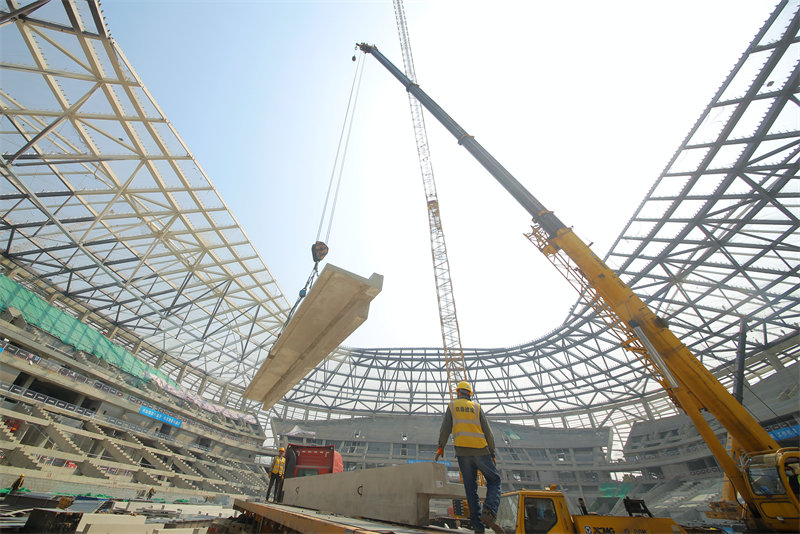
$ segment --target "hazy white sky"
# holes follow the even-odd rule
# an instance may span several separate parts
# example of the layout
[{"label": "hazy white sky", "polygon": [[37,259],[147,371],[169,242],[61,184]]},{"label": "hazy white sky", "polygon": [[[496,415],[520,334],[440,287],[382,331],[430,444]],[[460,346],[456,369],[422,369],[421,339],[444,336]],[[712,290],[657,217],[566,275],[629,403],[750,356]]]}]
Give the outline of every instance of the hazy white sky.
[{"label": "hazy white sky", "polygon": [[[418,84],[547,206],[603,256],[775,5],[776,0],[711,0],[574,2],[437,0],[405,2]],[[356,64],[351,61],[356,41],[374,43],[401,69],[402,63],[392,1],[149,1],[105,0],[102,5],[111,34],[218,190],[293,304],[311,269],[310,245],[315,241]],[[384,274],[384,291],[373,301],[369,320],[344,343],[350,346],[441,346],[426,209],[406,92],[371,56],[367,58],[326,261],[363,276]],[[530,228],[527,214],[430,115],[425,115],[447,244],[463,347],[510,347],[540,337],[560,324],[577,295],[523,235]]]}]

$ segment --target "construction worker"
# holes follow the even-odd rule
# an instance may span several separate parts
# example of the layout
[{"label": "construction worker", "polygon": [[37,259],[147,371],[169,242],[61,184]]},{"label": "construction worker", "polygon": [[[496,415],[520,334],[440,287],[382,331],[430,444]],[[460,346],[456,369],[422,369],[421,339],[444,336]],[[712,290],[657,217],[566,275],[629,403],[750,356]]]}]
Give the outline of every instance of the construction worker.
[{"label": "construction worker", "polygon": [[266,499],[270,501],[270,495],[274,482],[275,486],[274,498],[273,501],[277,503],[279,497],[285,472],[285,464],[286,460],[284,456],[286,450],[282,447],[280,447],[278,456],[274,457],[271,465],[270,474],[270,479]]},{"label": "construction worker", "polygon": [[[499,534],[504,530],[495,522],[501,494],[501,477],[496,467],[494,438],[488,422],[478,403],[471,400],[473,390],[468,382],[462,381],[457,384],[457,398],[450,403],[441,426],[437,452],[435,458],[437,462],[442,453],[452,431],[456,455],[462,476],[469,508],[472,527],[477,534],[484,533],[484,523]],[[481,510],[477,489],[477,472],[482,472],[487,484],[486,498]]]},{"label": "construction worker", "polygon": [[13,482],[10,488],[10,492],[15,492],[20,490],[23,488],[24,480],[24,474],[20,474],[18,478]]}]

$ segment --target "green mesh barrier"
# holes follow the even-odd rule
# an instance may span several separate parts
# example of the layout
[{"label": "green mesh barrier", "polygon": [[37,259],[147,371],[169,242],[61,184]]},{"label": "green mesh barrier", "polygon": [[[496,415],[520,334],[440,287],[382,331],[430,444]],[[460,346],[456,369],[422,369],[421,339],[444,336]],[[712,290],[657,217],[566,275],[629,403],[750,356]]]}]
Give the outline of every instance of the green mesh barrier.
[{"label": "green mesh barrier", "polygon": [[19,310],[27,322],[53,335],[74,348],[96,356],[132,375],[148,380],[157,377],[174,386],[179,387],[177,383],[159,370],[141,361],[122,347],[114,343],[95,329],[85,325],[69,314],[51,305],[19,284],[0,274],[0,312],[10,307]]},{"label": "green mesh barrier", "polygon": [[599,488],[603,497],[626,497],[631,490],[633,486],[631,483],[624,482],[622,483],[602,483]]},{"label": "green mesh barrier", "polygon": [[254,416],[208,401],[197,394],[184,388],[161,371],[140,360],[121,346],[114,343],[93,328],[87,326],[71,315],[49,304],[43,299],[0,273],[0,312],[10,307],[19,310],[27,322],[55,336],[66,344],[104,360],[130,374],[151,382],[174,396],[187,400],[208,411],[255,424],[257,420]]}]

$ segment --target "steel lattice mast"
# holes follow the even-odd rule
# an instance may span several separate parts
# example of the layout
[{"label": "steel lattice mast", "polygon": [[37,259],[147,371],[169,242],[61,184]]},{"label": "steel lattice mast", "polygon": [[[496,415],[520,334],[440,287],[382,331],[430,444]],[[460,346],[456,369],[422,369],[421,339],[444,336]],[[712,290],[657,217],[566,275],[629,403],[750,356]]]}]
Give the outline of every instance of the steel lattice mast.
[{"label": "steel lattice mast", "polygon": [[[418,100],[409,93],[409,101],[415,138],[424,188],[429,222],[432,258],[441,327],[449,393],[452,400],[455,396],[455,385],[462,380],[468,380],[461,342],[444,233],[441,221],[441,216],[429,148],[422,107]],[[393,0],[394,7],[405,72],[410,80],[416,84],[416,78],[410,44],[409,34],[402,0]]]}]

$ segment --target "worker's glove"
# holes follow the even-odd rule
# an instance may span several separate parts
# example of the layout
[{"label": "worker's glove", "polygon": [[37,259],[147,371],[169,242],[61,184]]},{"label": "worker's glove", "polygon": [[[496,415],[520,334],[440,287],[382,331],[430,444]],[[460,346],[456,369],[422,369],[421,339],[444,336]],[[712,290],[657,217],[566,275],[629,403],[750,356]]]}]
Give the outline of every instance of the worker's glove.
[{"label": "worker's glove", "polygon": [[492,452],[491,457],[495,465],[497,464],[496,458],[494,452],[493,454]]},{"label": "worker's glove", "polygon": [[443,455],[443,448],[441,447],[439,447],[436,453],[434,462],[437,462],[439,458],[439,457]]}]

